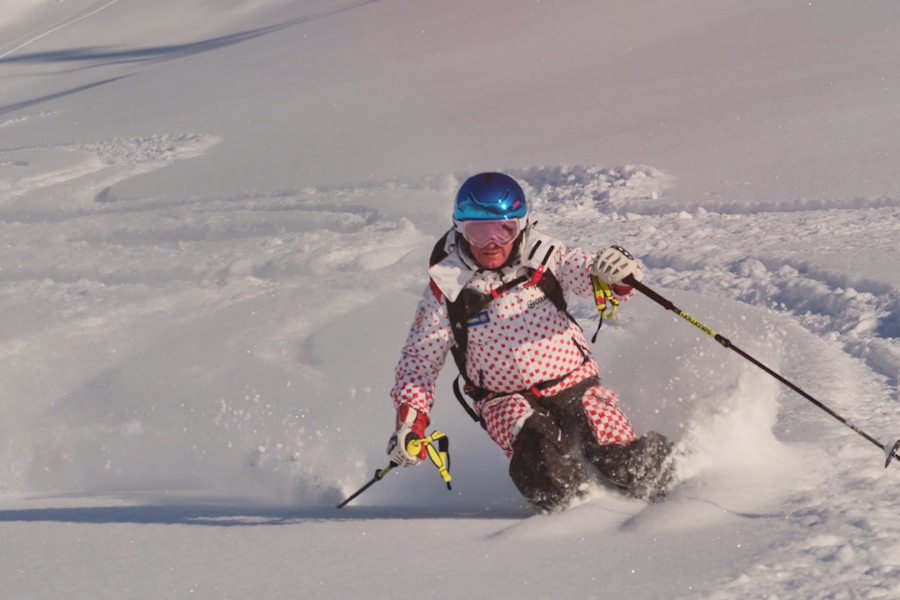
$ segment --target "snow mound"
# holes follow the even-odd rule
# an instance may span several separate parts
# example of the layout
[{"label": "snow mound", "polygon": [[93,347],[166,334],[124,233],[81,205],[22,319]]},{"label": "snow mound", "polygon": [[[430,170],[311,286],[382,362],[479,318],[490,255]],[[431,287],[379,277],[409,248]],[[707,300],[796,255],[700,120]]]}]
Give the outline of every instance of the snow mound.
[{"label": "snow mound", "polygon": [[560,166],[509,170],[510,174],[525,182],[530,189],[526,190],[535,211],[570,214],[593,210],[606,215],[629,212],[638,213],[659,201],[666,189],[674,184],[674,178],[648,166],[625,165],[617,167],[585,166]]}]

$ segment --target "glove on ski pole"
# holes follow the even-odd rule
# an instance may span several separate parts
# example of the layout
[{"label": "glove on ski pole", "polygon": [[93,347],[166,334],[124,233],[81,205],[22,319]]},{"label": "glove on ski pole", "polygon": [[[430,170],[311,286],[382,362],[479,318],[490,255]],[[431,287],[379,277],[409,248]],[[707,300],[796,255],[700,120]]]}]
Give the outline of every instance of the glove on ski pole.
[{"label": "glove on ski pole", "polygon": [[672,302],[657,293],[630,275],[623,279],[623,283],[633,287],[664,308],[677,314],[695,326],[709,335],[724,347],[732,350],[788,387],[885,452],[886,458],[885,467],[886,469],[894,458],[900,459],[900,440],[883,444],[788,380],[748,354],[736,346],[727,338],[718,334],[675,306]]},{"label": "glove on ski pole", "polygon": [[[451,485],[449,447],[449,440],[446,435],[439,431],[435,431],[425,439],[411,439],[407,445],[407,453],[412,456],[418,456],[424,447],[430,459],[438,469],[439,473],[445,482],[448,490],[452,489]],[[338,509],[342,508],[365,491],[372,485],[380,480],[399,464],[392,460],[387,467],[376,471],[375,476],[361,488],[337,506]],[[436,441],[439,448],[433,448]]]}]

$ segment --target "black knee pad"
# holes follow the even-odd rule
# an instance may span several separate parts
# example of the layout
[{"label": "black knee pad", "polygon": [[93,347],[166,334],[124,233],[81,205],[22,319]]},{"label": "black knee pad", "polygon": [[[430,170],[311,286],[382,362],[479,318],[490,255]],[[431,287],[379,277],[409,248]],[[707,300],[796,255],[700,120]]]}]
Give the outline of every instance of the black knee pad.
[{"label": "black knee pad", "polygon": [[625,445],[618,444],[600,445],[595,443],[585,448],[585,455],[589,462],[611,483],[626,493],[635,497],[652,501],[662,500],[673,479],[673,462],[670,458],[674,445],[664,436],[655,432],[649,432],[643,436]]},{"label": "black knee pad", "polygon": [[514,454],[510,463],[509,473],[519,491],[533,505],[543,510],[550,510],[564,505],[571,501],[587,481],[587,476],[579,461],[571,452],[568,440],[555,421],[548,413],[536,412],[526,420],[513,445]]},{"label": "black knee pad", "polygon": [[633,476],[630,493],[634,496],[654,502],[664,498],[668,489],[674,478],[674,462],[671,457],[675,445],[664,436],[656,432],[649,432],[630,444],[632,451],[628,465],[629,470]]}]

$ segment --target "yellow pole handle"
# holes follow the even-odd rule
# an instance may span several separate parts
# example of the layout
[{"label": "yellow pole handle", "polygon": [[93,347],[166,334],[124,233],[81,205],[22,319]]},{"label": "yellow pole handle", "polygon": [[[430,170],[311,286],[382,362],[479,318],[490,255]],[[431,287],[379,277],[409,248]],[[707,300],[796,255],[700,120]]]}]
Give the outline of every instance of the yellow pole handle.
[{"label": "yellow pole handle", "polygon": [[451,479],[447,466],[446,452],[438,452],[433,446],[433,442],[446,437],[441,431],[434,431],[430,436],[424,439],[418,439],[410,440],[407,445],[407,453],[411,456],[418,456],[424,444],[429,457],[438,469],[440,474],[445,482],[449,483]]},{"label": "yellow pole handle", "polygon": [[429,444],[427,447],[428,454],[432,461],[438,469],[440,474],[445,482],[449,483],[452,479],[446,466],[446,454],[442,452],[440,453],[436,450],[433,445]]},{"label": "yellow pole handle", "polygon": [[[591,277],[595,298],[596,306],[601,315],[605,318],[609,318],[616,317],[616,321],[615,325],[617,329],[618,322],[617,309],[619,301],[614,298],[612,291],[609,285],[592,275]],[[607,312],[604,311],[608,308]]]}]

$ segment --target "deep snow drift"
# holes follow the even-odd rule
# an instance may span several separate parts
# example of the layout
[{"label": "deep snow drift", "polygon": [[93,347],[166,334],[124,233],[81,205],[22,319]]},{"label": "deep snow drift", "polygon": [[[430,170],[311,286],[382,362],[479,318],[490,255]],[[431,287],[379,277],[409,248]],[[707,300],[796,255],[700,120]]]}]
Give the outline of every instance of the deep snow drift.
[{"label": "deep snow drift", "polygon": [[[677,317],[639,296],[621,307],[618,329],[606,323],[594,348],[603,376],[640,432],[658,430],[680,442],[679,482],[666,502],[652,507],[598,489],[591,500],[560,514],[533,515],[508,479],[503,455],[457,405],[443,375],[432,422],[451,438],[453,492],[429,465],[393,473],[340,512],[332,507],[387,463],[383,448],[394,424],[388,391],[434,240],[448,227],[451,197],[462,180],[476,170],[505,169],[526,187],[539,229],[590,250],[618,242],[642,259],[650,286],[884,442],[900,434],[900,269],[895,258],[900,231],[896,152],[898,12],[887,0],[856,7],[837,2],[543,2],[274,1],[7,0],[0,16],[0,374],[0,565],[0,581],[9,598],[116,597],[390,597],[407,590],[436,597],[823,598],[900,598],[900,478],[875,447]],[[596,325],[592,301],[575,298],[571,309],[587,331]]]}]

